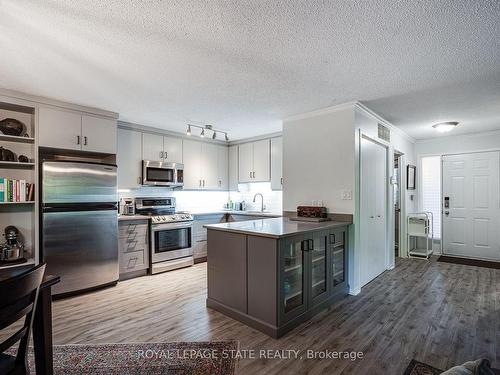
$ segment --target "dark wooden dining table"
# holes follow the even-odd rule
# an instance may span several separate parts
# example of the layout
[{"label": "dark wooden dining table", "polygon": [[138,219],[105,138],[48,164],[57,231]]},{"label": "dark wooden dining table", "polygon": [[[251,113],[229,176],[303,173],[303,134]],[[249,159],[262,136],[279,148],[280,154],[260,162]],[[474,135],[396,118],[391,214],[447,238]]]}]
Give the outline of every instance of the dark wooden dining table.
[{"label": "dark wooden dining table", "polygon": [[[59,276],[45,274],[41,284],[37,303],[33,325],[33,338],[36,375],[53,375],[52,321],[52,298],[51,287],[61,281]],[[0,281],[16,276],[28,270],[34,266],[25,266],[13,267],[0,270]]]}]

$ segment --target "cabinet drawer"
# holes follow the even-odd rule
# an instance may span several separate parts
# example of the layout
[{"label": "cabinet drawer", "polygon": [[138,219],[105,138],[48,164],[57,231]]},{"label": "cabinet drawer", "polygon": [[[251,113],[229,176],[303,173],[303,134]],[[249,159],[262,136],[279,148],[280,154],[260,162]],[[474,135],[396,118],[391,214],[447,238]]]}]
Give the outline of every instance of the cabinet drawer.
[{"label": "cabinet drawer", "polygon": [[119,245],[120,253],[124,253],[138,251],[148,251],[149,249],[148,236],[137,236],[132,238],[119,238]]},{"label": "cabinet drawer", "polygon": [[207,240],[205,239],[200,239],[196,240],[195,238],[194,248],[193,251],[194,255],[194,259],[202,258],[207,256]]},{"label": "cabinet drawer", "polygon": [[131,238],[145,236],[147,235],[148,228],[148,224],[143,221],[129,221],[131,222],[119,223],[119,238]]},{"label": "cabinet drawer", "polygon": [[147,268],[146,251],[136,251],[132,252],[120,254],[120,272],[126,272],[138,270]]}]

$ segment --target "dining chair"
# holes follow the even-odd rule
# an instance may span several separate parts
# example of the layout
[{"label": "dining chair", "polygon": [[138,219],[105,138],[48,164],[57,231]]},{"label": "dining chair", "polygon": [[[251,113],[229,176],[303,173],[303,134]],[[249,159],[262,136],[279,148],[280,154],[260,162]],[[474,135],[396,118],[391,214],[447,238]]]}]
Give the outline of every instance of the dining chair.
[{"label": "dining chair", "polygon": [[[35,310],[40,285],[44,276],[45,268],[45,264],[41,264],[17,276],[4,280],[0,282],[0,332],[24,317],[23,326],[4,341],[0,343],[0,374],[6,374],[10,375],[19,374],[27,374],[29,370],[27,358],[27,351]],[[16,355],[7,354],[5,351],[12,347],[19,342]]]}]

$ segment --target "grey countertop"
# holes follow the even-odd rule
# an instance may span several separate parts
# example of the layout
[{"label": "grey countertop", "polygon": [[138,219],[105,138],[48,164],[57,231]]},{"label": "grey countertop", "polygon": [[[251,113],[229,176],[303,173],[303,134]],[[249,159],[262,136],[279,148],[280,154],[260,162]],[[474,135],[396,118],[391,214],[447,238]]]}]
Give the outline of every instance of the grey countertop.
[{"label": "grey countertop", "polygon": [[267,212],[268,211],[263,212],[255,211],[247,211],[227,210],[217,210],[219,211],[197,212],[189,212],[194,216],[212,215],[221,214],[219,215],[229,214],[249,216],[267,217],[274,218],[275,218],[283,216],[279,213]]},{"label": "grey countertop", "polygon": [[208,224],[203,226],[208,229],[259,236],[279,239],[280,238],[290,236],[297,234],[309,232],[341,226],[346,226],[352,224],[352,222],[344,221],[307,222],[293,221],[283,217],[279,217],[277,218],[270,218],[253,220],[238,222],[234,222],[215,224]]}]

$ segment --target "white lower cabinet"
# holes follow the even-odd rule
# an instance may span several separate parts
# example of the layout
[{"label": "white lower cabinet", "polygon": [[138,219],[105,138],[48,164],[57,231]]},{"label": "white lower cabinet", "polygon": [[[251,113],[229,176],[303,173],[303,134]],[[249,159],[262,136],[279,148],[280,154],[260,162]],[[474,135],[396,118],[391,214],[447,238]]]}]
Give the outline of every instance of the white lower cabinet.
[{"label": "white lower cabinet", "polygon": [[117,163],[118,169],[118,188],[135,188],[141,186],[142,164],[141,148],[142,142],[142,133],[138,131],[123,129],[118,129]]}]

